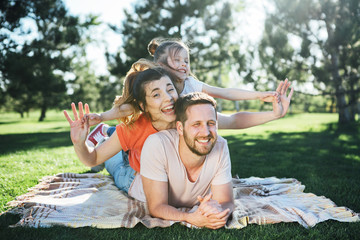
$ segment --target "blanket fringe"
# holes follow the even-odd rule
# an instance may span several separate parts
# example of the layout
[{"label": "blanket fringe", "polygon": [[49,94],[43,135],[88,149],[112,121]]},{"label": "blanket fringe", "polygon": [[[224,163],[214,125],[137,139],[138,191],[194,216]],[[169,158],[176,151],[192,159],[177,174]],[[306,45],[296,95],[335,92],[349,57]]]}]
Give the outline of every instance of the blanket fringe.
[{"label": "blanket fringe", "polygon": [[[8,203],[12,208],[5,213],[20,215],[21,220],[13,226],[48,227],[59,225],[71,227],[79,227],[90,226],[100,228],[117,228],[122,227],[131,228],[140,222],[148,228],[159,227],[168,227],[178,222],[150,217],[146,204],[130,197],[115,186],[112,177],[99,174],[86,174],[63,173],[53,176],[43,177],[36,186],[29,188],[27,193]],[[345,207],[337,207],[335,203],[325,197],[303,192],[306,187],[294,178],[278,178],[274,177],[264,178],[253,177],[242,179],[237,177],[233,179],[233,187],[235,207],[231,217],[225,227],[232,229],[240,229],[245,227],[249,224],[272,224],[280,222],[297,222],[306,228],[315,226],[317,223],[331,219],[343,222],[355,222],[360,221],[360,215]],[[181,208],[180,211],[195,211],[197,206],[192,209]],[[190,224],[182,222],[186,227],[195,227]]]}]

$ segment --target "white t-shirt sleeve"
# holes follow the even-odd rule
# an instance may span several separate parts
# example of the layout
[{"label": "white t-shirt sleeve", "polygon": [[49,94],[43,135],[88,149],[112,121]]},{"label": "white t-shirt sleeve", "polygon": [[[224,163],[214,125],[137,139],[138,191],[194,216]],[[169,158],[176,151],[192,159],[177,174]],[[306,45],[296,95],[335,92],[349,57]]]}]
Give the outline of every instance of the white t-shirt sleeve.
[{"label": "white t-shirt sleeve", "polygon": [[225,184],[231,182],[232,178],[231,171],[231,164],[228,146],[226,140],[223,140],[225,141],[221,144],[224,144],[222,155],[220,157],[219,166],[216,173],[215,177],[213,179],[211,184],[214,185],[220,185]]},{"label": "white t-shirt sleeve", "polygon": [[145,177],[157,181],[168,182],[168,178],[167,175],[165,162],[166,156],[164,148],[164,144],[162,142],[161,138],[156,133],[149,136],[146,140],[142,149],[141,155],[140,168],[140,174]]},{"label": "white t-shirt sleeve", "polygon": [[180,94],[181,96],[189,93],[196,92],[202,92],[203,84],[204,83],[200,81],[191,76],[190,76],[186,79],[185,80],[185,85],[183,90],[181,94]]}]

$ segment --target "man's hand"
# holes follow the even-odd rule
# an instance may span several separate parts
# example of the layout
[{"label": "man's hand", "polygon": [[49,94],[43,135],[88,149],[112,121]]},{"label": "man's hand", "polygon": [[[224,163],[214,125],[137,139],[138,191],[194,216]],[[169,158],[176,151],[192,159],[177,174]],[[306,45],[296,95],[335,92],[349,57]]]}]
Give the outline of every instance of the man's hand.
[{"label": "man's hand", "polygon": [[198,198],[200,205],[194,213],[193,212],[187,221],[196,226],[200,227],[204,227],[212,229],[217,229],[225,226],[227,220],[230,214],[230,209],[228,208],[224,210],[222,208],[218,201],[212,199],[212,194],[210,193],[203,198],[199,195]]},{"label": "man's hand", "polygon": [[222,208],[218,201],[212,199],[212,193],[210,193],[203,198],[204,197],[199,196],[197,198],[200,203],[199,208],[200,213],[201,213],[205,216],[209,216],[213,214],[216,214],[222,211]]},{"label": "man's hand", "polygon": [[188,219],[186,221],[198,227],[204,227],[212,229],[217,229],[222,227],[226,224],[230,211],[230,209],[226,209],[216,214],[213,214],[209,216],[204,216],[201,212],[199,208],[194,212],[188,215]]},{"label": "man's hand", "polygon": [[[65,109],[64,112],[63,110],[65,116],[69,123],[71,128],[70,133],[71,139],[74,145],[84,143],[86,140],[87,135],[89,131],[89,121],[87,116],[86,115],[84,116],[83,106],[82,102],[79,102],[78,105],[79,111],[79,115],[78,115],[75,104],[73,102],[71,105],[74,117],[73,121]],[[88,104],[85,104],[85,113],[87,114],[90,112]]]}]

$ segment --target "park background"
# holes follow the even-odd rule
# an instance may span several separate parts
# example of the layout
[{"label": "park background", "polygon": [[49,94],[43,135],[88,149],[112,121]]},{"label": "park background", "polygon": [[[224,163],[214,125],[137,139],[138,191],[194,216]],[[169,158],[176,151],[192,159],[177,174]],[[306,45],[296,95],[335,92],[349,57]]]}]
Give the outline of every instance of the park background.
[{"label": "park background", "polygon": [[[232,158],[233,174],[242,177],[293,177],[301,181],[306,187],[306,191],[328,197],[341,206],[346,206],[360,213],[359,187],[360,157],[359,121],[360,37],[360,2],[356,0],[304,0],[300,1],[280,0],[255,1],[241,0],[197,0],[99,1],[61,0],[25,1],[6,0],[0,2],[0,171],[1,213],[7,209],[6,203],[36,184],[41,177],[62,172],[84,172],[89,171],[77,159],[71,146],[68,124],[62,114],[62,109],[70,109],[70,103],[79,101],[88,102],[92,111],[99,112],[110,109],[115,96],[121,94],[123,78],[133,62],[141,58],[151,59],[147,51],[147,45],[154,37],[180,38],[189,44],[191,51],[191,69],[200,80],[212,85],[262,91],[274,90],[279,81],[288,78],[294,87],[295,92],[288,115],[283,119],[250,129],[219,132],[228,140]],[[219,230],[215,232],[204,230],[199,232],[175,225],[169,229],[158,229],[148,230],[139,225],[134,229],[118,229],[105,232],[105,238],[160,238],[164,236],[171,239],[184,238],[270,238],[351,238],[360,235],[360,225],[327,221],[308,231],[297,224],[278,224],[270,226],[250,226],[240,231]],[[7,229],[8,225],[17,222],[12,218],[2,215],[0,219],[0,236],[11,238],[45,239],[84,238],[104,237],[102,231],[95,229],[73,229],[59,228],[37,230],[29,229]],[[229,112],[270,110],[272,105],[256,101],[234,101],[219,100],[219,111]],[[112,9],[110,16],[101,13],[102,9]]]}]

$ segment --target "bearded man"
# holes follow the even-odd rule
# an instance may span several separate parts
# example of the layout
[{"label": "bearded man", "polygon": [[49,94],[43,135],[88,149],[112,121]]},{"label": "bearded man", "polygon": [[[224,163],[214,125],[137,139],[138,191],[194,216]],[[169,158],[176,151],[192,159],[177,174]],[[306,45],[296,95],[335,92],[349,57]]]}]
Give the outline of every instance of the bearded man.
[{"label": "bearded man", "polygon": [[[165,130],[149,136],[144,145],[141,156],[141,174],[143,186],[149,210],[152,216],[164,219],[187,222],[199,227],[205,227],[215,229],[223,227],[234,208],[230,157],[226,140],[217,134],[217,123],[216,100],[204,93],[191,93],[178,99],[175,105],[176,119],[176,129]],[[182,207],[190,208],[199,205],[194,212],[184,212],[176,209]]]}]

